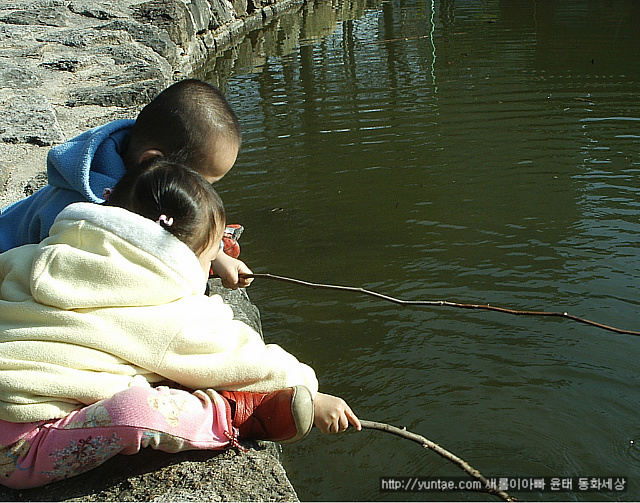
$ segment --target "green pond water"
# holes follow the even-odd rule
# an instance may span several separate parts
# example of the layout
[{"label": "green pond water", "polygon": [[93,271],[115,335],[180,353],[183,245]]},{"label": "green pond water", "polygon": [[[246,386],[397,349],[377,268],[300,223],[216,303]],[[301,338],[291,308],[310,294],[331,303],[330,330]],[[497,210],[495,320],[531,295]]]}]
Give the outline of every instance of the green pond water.
[{"label": "green pond water", "polygon": [[[301,11],[283,16],[209,64],[202,76],[222,87],[241,119],[245,139],[236,167],[217,186],[226,203],[230,221],[244,224],[241,258],[254,270],[317,282],[361,287],[406,300],[438,300],[486,304],[524,310],[561,311],[616,327],[640,331],[640,2],[633,0],[484,0],[310,2]],[[315,368],[323,391],[344,397],[361,418],[405,426],[450,450],[489,477],[627,477],[627,492],[586,492],[574,483],[572,492],[508,490],[522,500],[640,500],[640,339],[563,319],[429,306],[403,306],[360,294],[318,290],[256,278],[248,293],[261,310],[265,340],[281,345]],[[381,477],[455,477],[465,475],[453,464],[407,440],[370,430],[327,436],[315,431],[300,444],[283,447],[283,462],[301,500],[452,500],[497,501],[495,497],[471,492],[382,492]]]}]

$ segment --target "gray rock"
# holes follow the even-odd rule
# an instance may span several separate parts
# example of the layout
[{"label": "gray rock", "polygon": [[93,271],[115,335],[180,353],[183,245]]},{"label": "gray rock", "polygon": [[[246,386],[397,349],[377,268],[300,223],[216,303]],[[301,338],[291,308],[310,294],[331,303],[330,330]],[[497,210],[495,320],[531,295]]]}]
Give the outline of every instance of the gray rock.
[{"label": "gray rock", "polygon": [[55,7],[63,7],[68,4],[68,0],[5,0],[0,2],[0,10],[20,10],[39,9]]},{"label": "gray rock", "polygon": [[10,170],[4,163],[0,161],[0,186],[4,187],[7,183],[10,177]]},{"label": "gray rock", "polygon": [[193,39],[196,33],[196,29],[193,21],[185,3],[180,0],[152,0],[141,4],[134,7],[134,18],[144,24],[150,24],[165,30],[175,44],[182,46],[186,44]]},{"label": "gray rock", "polygon": [[0,60],[0,88],[25,89],[37,87],[41,82],[37,75],[32,71],[25,67],[16,65]]},{"label": "gray rock", "polygon": [[128,33],[121,31],[109,31],[89,30],[81,28],[72,28],[65,30],[52,30],[39,33],[35,35],[35,40],[40,42],[60,44],[64,46],[86,50],[90,52],[94,52],[96,46],[116,47],[123,45],[131,44],[132,40]]},{"label": "gray rock", "polygon": [[67,106],[72,107],[95,105],[106,107],[114,106],[119,107],[132,107],[136,105],[143,105],[149,102],[166,87],[164,80],[153,80],[114,87],[108,86],[99,86],[87,88],[74,89],[70,92],[70,96],[66,103]]},{"label": "gray rock", "polygon": [[242,16],[247,14],[249,10],[249,2],[246,0],[231,0],[231,4],[234,10],[237,14],[238,16]]},{"label": "gray rock", "polygon": [[[91,51],[92,54],[107,56],[113,59],[115,65],[125,65],[136,64],[142,62],[152,66],[156,66],[168,79],[171,75],[171,67],[166,60],[158,56],[155,52],[144,45],[129,42],[116,45],[105,44],[92,46]],[[121,32],[103,31],[107,36],[110,34],[114,35]],[[111,78],[117,73],[112,71],[108,74]]]},{"label": "gray rock", "polygon": [[212,13],[211,6],[207,0],[183,0],[190,14],[194,27],[195,33],[201,33],[205,31],[209,28],[209,23]]},{"label": "gray rock", "polygon": [[99,2],[87,0],[72,0],[69,4],[69,10],[73,13],[83,16],[100,20],[110,20],[116,18],[122,18],[126,17],[126,11],[111,2]]},{"label": "gray rock", "polygon": [[119,501],[298,501],[297,495],[286,475],[279,460],[279,449],[277,445],[269,442],[245,443],[246,452],[231,450],[216,452],[197,451],[168,454],[148,448],[133,456],[119,455],[87,473],[40,488],[16,491],[0,488],[0,501],[68,501],[72,502]]},{"label": "gray rock", "polygon": [[126,19],[120,19],[107,24],[97,27],[97,29],[104,30],[121,30],[125,31],[137,42],[141,43],[150,48],[158,54],[166,59],[169,64],[175,64],[177,52],[177,46],[171,39],[166,31],[155,26],[142,24],[132,20]]},{"label": "gray rock", "polygon": [[[212,14],[209,27],[213,31],[226,24],[231,22],[235,19],[236,11],[235,11],[232,3],[228,0],[211,0],[212,10]],[[243,12],[239,12],[238,14],[243,14]]]},{"label": "gray rock", "polygon": [[74,73],[87,65],[79,58],[72,56],[64,56],[60,55],[55,59],[43,62],[39,64],[40,67],[49,70]]},{"label": "gray rock", "polygon": [[46,172],[42,172],[37,174],[34,178],[30,179],[25,186],[24,191],[24,196],[27,197],[31,195],[41,188],[47,185],[47,176]]},{"label": "gray rock", "polygon": [[44,8],[25,10],[16,10],[4,16],[0,17],[0,21],[11,24],[26,25],[42,25],[58,27],[64,27],[69,26],[68,10],[61,7],[44,7]]},{"label": "gray rock", "polygon": [[[153,87],[153,83],[162,82],[165,77],[161,70],[155,66],[149,64],[145,62],[139,62],[128,66],[123,69],[122,73],[108,77],[105,82],[108,87],[113,87],[127,85],[134,83],[144,83]],[[165,87],[163,86],[160,90],[154,89],[150,89],[151,97],[144,102],[148,102]]]},{"label": "gray rock", "polygon": [[43,96],[30,93],[0,89],[0,137],[4,143],[29,143],[41,146],[52,145],[65,140],[49,101]]}]

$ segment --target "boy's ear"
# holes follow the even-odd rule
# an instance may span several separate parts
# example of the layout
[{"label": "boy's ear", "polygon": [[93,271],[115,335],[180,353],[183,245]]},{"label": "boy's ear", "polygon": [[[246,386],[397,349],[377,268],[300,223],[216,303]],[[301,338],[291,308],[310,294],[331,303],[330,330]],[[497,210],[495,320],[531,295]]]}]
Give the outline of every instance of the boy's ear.
[{"label": "boy's ear", "polygon": [[149,159],[156,157],[164,157],[164,153],[159,150],[153,149],[148,149],[141,153],[138,159],[138,164],[139,164]]}]

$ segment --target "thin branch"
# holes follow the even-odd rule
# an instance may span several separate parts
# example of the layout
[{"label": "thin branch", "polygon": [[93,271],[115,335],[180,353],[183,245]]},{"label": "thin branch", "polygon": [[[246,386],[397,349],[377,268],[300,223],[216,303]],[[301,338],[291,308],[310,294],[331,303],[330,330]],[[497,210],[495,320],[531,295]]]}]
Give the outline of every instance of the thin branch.
[{"label": "thin branch", "polygon": [[640,336],[640,332],[626,329],[622,329],[610,326],[572,315],[566,312],[554,312],[540,311],[518,310],[483,304],[457,303],[458,302],[423,300],[403,300],[358,287],[343,286],[326,284],[316,283],[265,273],[255,273],[253,274],[243,274],[240,276],[250,278],[261,278],[275,280],[310,287],[316,289],[323,289],[354,292],[367,295],[391,302],[396,304],[414,306],[440,306],[492,311],[515,315],[526,315],[556,317],[560,317],[621,334]]},{"label": "thin branch", "polygon": [[498,489],[492,484],[477,470],[472,467],[465,461],[454,454],[435,443],[420,435],[415,434],[406,430],[395,427],[388,424],[364,420],[360,420],[362,427],[368,429],[373,429],[390,433],[413,441],[422,445],[425,449],[434,451],[442,457],[452,462],[473,478],[481,482],[483,488],[480,492],[485,492],[496,496],[505,501],[518,501],[504,491]]}]

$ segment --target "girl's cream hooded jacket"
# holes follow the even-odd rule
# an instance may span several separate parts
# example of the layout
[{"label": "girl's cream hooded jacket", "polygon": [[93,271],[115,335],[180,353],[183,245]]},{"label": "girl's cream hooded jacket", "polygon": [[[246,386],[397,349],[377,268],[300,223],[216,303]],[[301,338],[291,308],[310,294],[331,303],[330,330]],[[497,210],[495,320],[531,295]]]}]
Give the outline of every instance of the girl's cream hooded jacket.
[{"label": "girl's cream hooded jacket", "polygon": [[198,259],[188,247],[153,221],[120,208],[77,202],[61,212],[46,239],[38,245],[26,245],[0,254],[0,419],[15,422],[30,422],[63,417],[73,410],[106,398],[139,382],[152,384],[169,380],[192,389],[207,388],[266,392],[294,385],[306,385],[315,396],[317,383],[314,371],[278,346],[264,344],[259,334],[233,317],[232,310],[217,296],[204,296],[206,280]]}]

